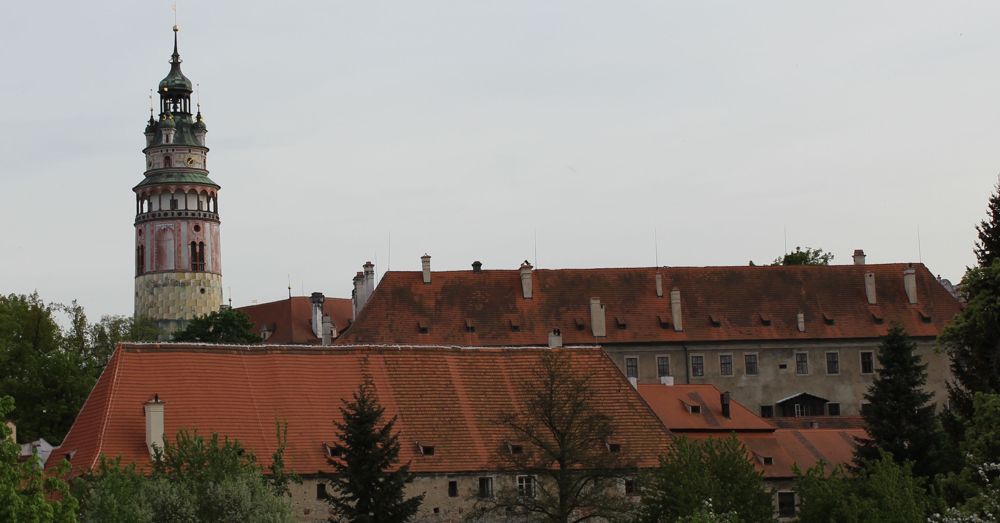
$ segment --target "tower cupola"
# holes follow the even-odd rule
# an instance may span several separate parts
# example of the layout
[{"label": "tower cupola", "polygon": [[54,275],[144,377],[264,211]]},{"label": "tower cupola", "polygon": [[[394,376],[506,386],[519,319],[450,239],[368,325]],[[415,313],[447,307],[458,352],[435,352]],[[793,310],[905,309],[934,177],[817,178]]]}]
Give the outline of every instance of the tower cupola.
[{"label": "tower cupola", "polygon": [[181,71],[181,61],[178,49],[178,34],[179,28],[176,24],[173,28],[174,34],[174,49],[170,61],[171,67],[168,74],[159,84],[158,89],[161,99],[161,113],[175,113],[190,114],[190,96],[193,91],[193,84]]}]

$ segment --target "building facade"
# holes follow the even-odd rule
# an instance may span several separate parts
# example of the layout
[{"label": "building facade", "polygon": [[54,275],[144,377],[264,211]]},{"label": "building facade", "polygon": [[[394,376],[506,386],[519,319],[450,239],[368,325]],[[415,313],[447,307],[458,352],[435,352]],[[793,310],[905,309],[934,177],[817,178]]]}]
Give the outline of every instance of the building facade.
[{"label": "building facade", "polygon": [[174,26],[174,45],[169,74],[158,84],[159,114],[154,117],[154,109],[150,107],[150,117],[144,132],[146,167],[143,180],[133,188],[136,200],[135,231],[135,317],[153,320],[164,334],[180,329],[189,319],[218,310],[223,303],[218,192],[221,187],[208,177],[206,137],[207,129],[199,107],[196,114],[192,114],[193,83],[181,72],[181,61],[177,45],[178,27]]}]

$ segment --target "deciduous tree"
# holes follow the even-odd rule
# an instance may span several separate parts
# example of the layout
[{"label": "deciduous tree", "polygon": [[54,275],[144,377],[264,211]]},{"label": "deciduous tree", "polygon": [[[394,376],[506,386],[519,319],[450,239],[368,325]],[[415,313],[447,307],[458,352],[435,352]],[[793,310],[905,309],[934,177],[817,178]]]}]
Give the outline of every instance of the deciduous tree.
[{"label": "deciduous tree", "polygon": [[804,250],[800,247],[796,247],[795,251],[787,253],[781,257],[775,259],[771,265],[828,265],[834,258],[834,254],[825,252],[821,249],[813,249],[808,247]]},{"label": "deciduous tree", "polygon": [[854,477],[838,466],[831,471],[823,461],[803,473],[797,470],[796,491],[799,498],[799,521],[803,523],[909,523],[926,520],[931,504],[920,479],[913,475],[910,464],[897,464],[890,455],[882,453],[879,458],[872,461]]},{"label": "deciduous tree", "polygon": [[241,311],[229,308],[225,308],[191,320],[183,330],[176,332],[173,336],[173,341],[213,343],[248,344],[259,344],[263,342],[260,335],[253,332],[254,325],[248,316]]}]

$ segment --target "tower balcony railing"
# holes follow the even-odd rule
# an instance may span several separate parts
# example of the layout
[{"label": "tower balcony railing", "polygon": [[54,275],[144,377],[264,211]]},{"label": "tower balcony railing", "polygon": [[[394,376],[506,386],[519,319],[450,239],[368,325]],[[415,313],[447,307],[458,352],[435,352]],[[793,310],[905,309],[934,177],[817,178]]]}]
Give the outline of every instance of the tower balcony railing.
[{"label": "tower balcony railing", "polygon": [[203,219],[218,222],[220,221],[218,213],[201,210],[186,210],[181,209],[177,210],[160,210],[141,213],[136,216],[135,223],[139,223],[152,220],[170,219],[174,218],[189,219]]}]

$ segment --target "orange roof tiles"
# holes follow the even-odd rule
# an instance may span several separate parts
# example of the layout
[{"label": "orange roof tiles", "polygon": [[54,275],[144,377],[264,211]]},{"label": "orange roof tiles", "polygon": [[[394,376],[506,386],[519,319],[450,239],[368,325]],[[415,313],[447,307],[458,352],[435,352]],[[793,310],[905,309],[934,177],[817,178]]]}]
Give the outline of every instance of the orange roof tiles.
[{"label": "orange roof tiles", "polygon": [[[654,412],[672,432],[694,431],[707,432],[756,431],[773,431],[774,427],[734,400],[730,401],[730,417],[723,416],[720,390],[711,384],[683,385],[639,384],[638,391]],[[699,405],[698,412],[690,412],[689,405]]]},{"label": "orange roof tiles", "polygon": [[[282,300],[236,308],[249,316],[255,327],[254,331],[259,332],[265,327],[272,333],[264,343],[270,345],[293,344],[321,344],[321,339],[315,336],[312,330],[311,318],[312,306],[309,297],[297,296]],[[352,300],[348,298],[328,298],[323,303],[324,314],[329,315],[339,333],[344,331],[350,324],[353,318],[353,309]]]},{"label": "orange roof tiles", "polygon": [[[809,266],[633,268],[533,270],[531,299],[523,299],[519,270],[449,271],[433,272],[431,284],[423,284],[420,272],[387,272],[353,326],[337,342],[341,343],[398,343],[476,345],[545,345],[549,331],[560,328],[565,344],[621,343],[844,338],[874,338],[886,334],[890,322],[900,322],[912,336],[935,336],[960,308],[960,304],[922,264],[915,264],[918,304],[910,304],[904,291],[903,274],[908,264],[873,264],[865,265]],[[598,296],[606,310],[607,335],[596,339],[591,332],[590,300]],[[674,331],[671,324],[670,292],[673,287],[681,292],[683,332]],[[865,297],[865,272],[875,273],[877,305],[869,305]],[[655,274],[663,275],[663,297],[656,296]],[[806,332],[797,329],[797,313],[804,312]]]},{"label": "orange roof tiles", "polygon": [[[202,435],[216,432],[237,438],[266,465],[275,447],[275,421],[288,421],[287,465],[299,475],[330,471],[323,444],[333,442],[342,399],[349,399],[365,375],[370,375],[387,418],[396,416],[401,445],[400,460],[418,473],[495,470],[493,454],[510,435],[494,422],[501,411],[520,407],[525,396],[518,384],[530,379],[544,349],[518,348],[467,349],[432,347],[351,347],[323,348],[215,346],[176,344],[132,344],[119,346],[50,464],[70,454],[74,475],[93,468],[101,454],[144,465],[150,462],[145,444],[143,404],[157,394],[165,404],[165,432],[170,440],[180,428],[197,429]],[[669,446],[669,433],[600,348],[566,348],[574,371],[590,376],[592,386],[597,390],[598,408],[613,418],[625,457],[635,459],[643,466],[653,466]],[[421,456],[416,442],[435,446],[434,456]]]}]

